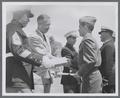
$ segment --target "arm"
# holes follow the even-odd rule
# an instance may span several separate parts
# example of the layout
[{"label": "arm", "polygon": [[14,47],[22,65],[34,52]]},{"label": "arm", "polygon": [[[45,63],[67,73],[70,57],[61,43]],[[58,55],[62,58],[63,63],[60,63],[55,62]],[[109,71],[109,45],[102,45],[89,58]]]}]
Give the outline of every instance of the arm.
[{"label": "arm", "polygon": [[77,69],[78,71],[78,54],[76,52],[72,52],[72,51],[66,48],[63,48],[61,52],[61,54],[62,56],[67,58],[70,59],[70,65],[69,65],[72,71],[75,72],[76,72]]},{"label": "arm", "polygon": [[61,56],[64,57],[71,59],[72,59],[71,54],[66,48],[63,48],[61,52]]},{"label": "arm", "polygon": [[81,76],[82,74],[82,76],[87,74],[92,68],[94,68],[95,63],[96,65],[96,60],[97,56],[96,58],[96,52],[95,45],[94,41],[93,41],[89,39],[85,40],[84,39],[83,46],[83,57],[82,55],[83,59],[83,63],[80,65],[79,66],[79,70],[78,74]]},{"label": "arm", "polygon": [[[59,65],[59,63],[61,62],[61,64],[60,65],[63,64],[62,62],[63,61],[66,59],[62,58],[64,59],[60,58],[58,58],[54,56],[51,55],[49,49],[48,51],[49,48],[45,46],[45,43],[41,40],[40,36],[39,38],[37,37],[34,37],[30,38],[30,40],[31,44],[34,49],[36,53],[41,55],[42,54],[43,55],[42,64],[44,66],[47,68],[53,67]],[[61,61],[59,60],[63,60]]]},{"label": "arm", "polygon": [[[42,55],[38,54],[33,51],[32,50],[29,44],[29,42],[27,38],[28,37],[24,38],[24,40],[20,38],[20,34],[19,36],[17,32],[14,32],[16,33],[12,33],[14,34],[10,36],[9,39],[10,39],[9,42],[11,42],[9,46],[11,47],[11,51],[15,56],[17,58],[21,60],[35,65],[40,66],[41,64],[42,59]],[[23,44],[24,42],[26,44]],[[22,42],[23,40],[23,43]]]},{"label": "arm", "polygon": [[29,37],[30,42],[32,47],[33,47],[34,51],[40,54],[46,55],[47,51],[46,53],[46,48],[43,43],[41,39],[39,38],[41,37],[37,38],[37,36],[35,37],[36,36],[32,37]]},{"label": "arm", "polygon": [[71,61],[71,62],[73,66],[71,66],[73,69],[78,70],[78,57],[79,59],[78,54],[76,51],[75,53],[72,60]]}]

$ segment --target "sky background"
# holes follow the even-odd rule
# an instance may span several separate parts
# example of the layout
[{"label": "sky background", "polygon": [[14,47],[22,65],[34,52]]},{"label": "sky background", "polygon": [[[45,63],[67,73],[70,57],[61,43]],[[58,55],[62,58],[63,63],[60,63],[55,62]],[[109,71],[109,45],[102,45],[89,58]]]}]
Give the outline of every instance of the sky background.
[{"label": "sky background", "polygon": [[[105,26],[112,29],[113,30],[117,33],[118,33],[118,23],[117,3],[109,3],[101,2],[93,3],[89,2],[85,3],[86,2],[72,3],[35,3],[31,2],[33,3],[10,3],[5,4],[6,10],[6,24],[10,22],[12,18],[12,13],[17,10],[22,9],[31,9],[32,13],[34,14],[34,18],[31,18],[29,23],[25,29],[24,29],[27,35],[29,36],[33,36],[37,27],[37,20],[36,22],[37,17],[41,14],[46,14],[50,16],[51,18],[51,25],[49,30],[48,33],[49,36],[53,36],[57,42],[58,41],[61,42],[64,47],[66,40],[64,36],[66,33],[72,30],[76,30],[77,31],[79,27],[79,18],[83,17],[84,16],[93,16],[97,18],[97,23],[96,21],[95,27],[92,33],[94,37],[99,45],[100,48],[102,44],[100,40],[100,35],[99,37],[98,33],[100,30],[101,26]],[[78,50],[79,45],[82,39],[83,38],[79,37],[75,45],[76,50]]]}]

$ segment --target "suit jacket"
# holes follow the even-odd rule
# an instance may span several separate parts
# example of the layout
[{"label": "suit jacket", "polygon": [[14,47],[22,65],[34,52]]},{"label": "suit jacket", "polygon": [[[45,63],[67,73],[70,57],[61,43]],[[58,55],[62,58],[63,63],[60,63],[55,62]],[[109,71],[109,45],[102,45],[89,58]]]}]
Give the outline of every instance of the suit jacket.
[{"label": "suit jacket", "polygon": [[115,65],[115,49],[114,42],[112,39],[108,41],[109,42],[104,43],[102,47],[101,46],[101,51],[102,61],[101,66],[99,68],[101,72],[103,77],[107,79],[108,79],[110,84],[114,84],[115,82],[115,67],[114,69]]},{"label": "suit jacket", "polygon": [[[31,44],[36,52],[36,53],[41,55],[44,56],[51,55],[51,48],[49,40],[47,36],[45,36],[45,39],[42,33],[38,30],[36,30],[36,35],[32,37],[30,37],[30,40]],[[44,66],[42,67],[40,67],[39,70],[36,70],[40,72],[38,73],[42,73],[40,75],[44,78],[51,78],[50,70],[46,70]]]},{"label": "suit jacket", "polygon": [[[35,53],[31,46],[29,42],[29,40],[26,35],[22,29],[22,27],[20,23],[15,20],[12,21],[12,22],[7,25],[6,34],[6,52],[7,54],[5,55],[11,54],[14,56],[7,56],[6,63],[6,82],[7,86],[11,86],[12,84],[12,79],[14,78],[18,78],[18,80],[26,82],[29,86],[31,88],[33,88],[34,84],[33,86],[33,76],[32,71],[33,67],[32,64],[38,66],[42,65],[41,64],[42,56],[38,54]],[[23,65],[23,62],[29,63],[29,66],[23,66],[27,64],[24,63]]]},{"label": "suit jacket", "polygon": [[[65,57],[71,59],[71,64],[70,68],[66,67],[64,67],[63,72],[66,73],[70,73],[70,69],[73,70],[77,71],[78,69],[78,54],[73,47],[72,45],[71,47],[71,45],[67,43],[65,47],[62,49],[61,53],[62,57]],[[77,84],[77,80],[72,76],[65,76],[63,75],[61,80],[61,84],[72,85]]]},{"label": "suit jacket", "polygon": [[99,50],[96,42],[94,38],[93,38],[91,33],[87,33],[83,39],[79,47],[79,75],[84,77],[88,75],[93,71],[94,71],[95,68],[99,66],[100,66],[101,62],[101,57],[100,50]]}]

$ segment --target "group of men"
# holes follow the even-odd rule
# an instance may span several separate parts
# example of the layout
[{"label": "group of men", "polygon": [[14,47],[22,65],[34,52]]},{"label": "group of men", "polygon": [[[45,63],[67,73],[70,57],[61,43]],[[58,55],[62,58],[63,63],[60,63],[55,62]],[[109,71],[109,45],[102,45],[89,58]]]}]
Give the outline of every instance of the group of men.
[{"label": "group of men", "polygon": [[[67,42],[65,46],[62,50],[61,53],[62,57],[66,57],[67,58],[67,62],[63,64],[64,68],[63,73],[74,73],[74,75],[63,75],[61,80],[61,84],[63,84],[64,93],[102,93],[103,89],[102,85],[103,83],[103,78],[108,80],[108,84],[106,88],[104,88],[107,93],[111,93],[111,92],[115,91],[115,48],[114,44],[113,37],[112,38],[113,31],[107,28],[101,28],[101,30],[99,33],[101,36],[101,41],[103,42],[103,46],[99,50],[98,45],[92,35],[92,31],[93,31],[96,20],[96,18],[91,16],[85,16],[79,19],[79,30],[80,36],[84,38],[83,39],[79,47],[79,53],[77,53],[73,46],[75,44],[77,36],[75,31],[72,31],[66,34],[65,35]],[[13,14],[13,18],[11,22],[7,25],[6,34],[6,92],[8,93],[12,92],[13,93],[21,92],[22,93],[32,93],[32,89],[34,89],[33,69],[36,69],[36,71],[41,71],[41,76],[44,88],[44,93],[49,93],[52,82],[55,82],[52,79],[49,67],[54,67],[54,65],[50,65],[50,62],[49,62],[51,58],[55,58],[51,54],[51,49],[49,40],[45,34],[46,33],[48,32],[50,25],[50,17],[47,15],[41,14],[43,15],[38,16],[37,21],[37,28],[35,32],[36,36],[28,38],[23,30],[23,29],[28,23],[30,18],[34,16],[31,12],[30,10],[19,10],[21,11],[17,11]],[[45,58],[49,59],[49,61],[48,62],[44,62]],[[101,57],[102,55],[102,59],[101,61]]]}]

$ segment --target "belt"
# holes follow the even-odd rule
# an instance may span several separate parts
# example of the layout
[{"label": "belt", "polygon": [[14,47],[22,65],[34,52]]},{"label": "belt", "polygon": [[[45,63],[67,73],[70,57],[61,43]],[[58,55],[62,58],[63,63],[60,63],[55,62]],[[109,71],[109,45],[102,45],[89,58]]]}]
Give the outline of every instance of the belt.
[{"label": "belt", "polygon": [[92,72],[99,70],[98,69],[98,67],[94,67],[91,71]]},{"label": "belt", "polygon": [[6,54],[6,58],[9,57],[13,57],[13,54],[11,52]]},{"label": "belt", "polygon": [[98,67],[95,67],[89,71],[84,77],[89,76],[91,73],[96,71],[99,70]]}]

